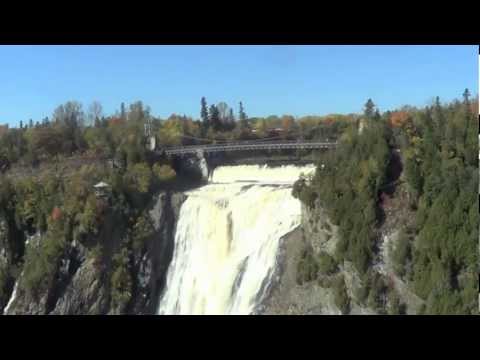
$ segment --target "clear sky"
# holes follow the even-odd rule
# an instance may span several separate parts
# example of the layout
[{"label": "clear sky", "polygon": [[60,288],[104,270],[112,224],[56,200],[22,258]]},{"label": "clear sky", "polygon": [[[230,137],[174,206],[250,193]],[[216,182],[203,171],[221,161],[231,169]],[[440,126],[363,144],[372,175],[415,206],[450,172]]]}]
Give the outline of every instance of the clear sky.
[{"label": "clear sky", "polygon": [[382,111],[406,104],[423,106],[437,94],[444,102],[460,96],[467,86],[473,95],[478,93],[478,46],[235,46],[0,46],[0,124],[7,123],[16,126],[20,120],[27,121],[31,118],[35,121],[51,115],[55,107],[69,100],[76,100],[82,103],[85,111],[93,100],[100,100],[107,115],[119,109],[121,102],[129,103],[140,100],[151,107],[153,116],[167,117],[173,113],[199,117],[201,96],[205,96],[209,104],[224,101],[238,111],[238,102],[242,100],[248,116],[261,116],[289,114],[297,116],[319,114],[360,112],[367,98],[372,98]]}]

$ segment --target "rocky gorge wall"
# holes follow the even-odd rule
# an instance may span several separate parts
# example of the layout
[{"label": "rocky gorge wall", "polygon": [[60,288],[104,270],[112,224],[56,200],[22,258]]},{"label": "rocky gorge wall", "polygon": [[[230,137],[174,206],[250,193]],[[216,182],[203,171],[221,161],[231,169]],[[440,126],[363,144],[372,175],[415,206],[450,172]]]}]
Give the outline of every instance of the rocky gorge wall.
[{"label": "rocky gorge wall", "polygon": [[[112,267],[111,259],[120,247],[123,229],[112,212],[108,214],[96,241],[102,245],[102,261],[98,261],[86,246],[75,240],[68,244],[66,250],[59,263],[54,279],[48,285],[47,290],[35,296],[24,290],[24,273],[20,264],[16,279],[10,279],[9,283],[0,294],[0,313],[9,314],[120,314],[124,313],[145,314],[154,314],[159,296],[165,283],[165,276],[173,251],[173,238],[180,207],[185,198],[182,193],[170,192],[161,192],[152,198],[149,214],[153,223],[154,231],[153,235],[145,241],[142,247],[130,253],[130,269],[133,281],[132,293],[128,303],[123,309],[113,306],[111,300],[110,278]],[[14,255],[6,240],[8,236],[4,220],[0,230],[0,266],[5,268],[13,263],[9,260]],[[28,243],[32,246],[38,246],[42,240],[42,235],[35,234],[26,238]]]}]

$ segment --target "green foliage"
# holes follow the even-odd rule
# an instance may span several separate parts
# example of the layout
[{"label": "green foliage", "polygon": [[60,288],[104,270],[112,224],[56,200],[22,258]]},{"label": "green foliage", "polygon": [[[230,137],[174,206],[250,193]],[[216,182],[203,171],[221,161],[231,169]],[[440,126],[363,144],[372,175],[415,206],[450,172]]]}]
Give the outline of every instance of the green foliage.
[{"label": "green foliage", "polygon": [[297,284],[301,285],[303,284],[317,279],[319,268],[318,263],[313,253],[312,249],[308,248],[303,251],[300,260],[297,265],[297,276],[296,278]]},{"label": "green foliage", "polygon": [[160,183],[168,183],[174,181],[176,177],[176,173],[174,169],[170,166],[169,165],[165,165],[155,164],[153,167],[153,172],[157,179]]},{"label": "green foliage", "polygon": [[[477,295],[478,284],[470,279],[478,267],[478,201],[477,197],[478,181],[478,122],[468,104],[456,102],[442,107],[438,101],[433,109],[428,108],[416,115],[418,131],[423,135],[423,142],[412,142],[410,146],[413,152],[417,154],[420,164],[421,180],[424,184],[419,200],[419,209],[417,213],[417,228],[418,236],[415,242],[415,249],[412,253],[413,261],[413,285],[416,293],[426,301],[424,311],[428,314],[452,314],[457,313],[472,314],[478,312]],[[432,122],[438,122],[440,129],[433,129]],[[413,188],[415,182],[407,177]]]},{"label": "green foliage", "polygon": [[114,308],[124,309],[130,299],[132,295],[132,277],[130,271],[129,262],[128,251],[124,246],[120,251],[120,252],[114,255],[113,260],[113,271],[111,277],[111,290],[112,304]]},{"label": "green foliage", "polygon": [[321,252],[318,258],[318,263],[319,271],[321,274],[330,275],[334,273],[338,270],[338,265],[334,258],[327,253],[325,252]]},{"label": "green foliage", "polygon": [[384,314],[386,309],[387,295],[387,287],[386,282],[384,277],[377,272],[371,271],[368,276],[369,286],[369,293],[367,299],[367,303],[368,307],[380,314]]},{"label": "green foliage", "polygon": [[341,312],[343,314],[348,314],[350,311],[350,299],[348,295],[347,290],[345,283],[344,276],[339,274],[334,280],[333,284],[333,288],[334,300],[335,304]]},{"label": "green foliage", "polygon": [[146,211],[140,216],[139,216],[133,227],[132,232],[132,248],[135,250],[141,249],[144,245],[146,240],[152,236],[154,232],[154,228],[150,217]]},{"label": "green foliage", "polygon": [[126,177],[131,186],[133,191],[136,191],[142,194],[145,194],[149,192],[152,181],[152,171],[149,166],[145,163],[139,163],[132,166],[128,169]]},{"label": "green foliage", "polygon": [[376,236],[374,231],[377,223],[377,200],[379,191],[386,179],[386,171],[389,161],[389,153],[387,133],[384,123],[379,122],[369,124],[360,135],[353,125],[346,131],[341,140],[341,144],[333,154],[328,154],[321,159],[315,175],[309,186],[302,178],[296,183],[292,193],[306,204],[311,207],[314,200],[318,197],[321,206],[328,211],[329,217],[335,225],[339,226],[340,237],[336,256],[338,260],[346,259],[353,262],[359,272],[363,273],[367,270],[373,256],[373,248]]},{"label": "green foliage", "polygon": [[307,205],[311,209],[313,209],[315,205],[315,201],[318,196],[314,189],[306,184],[306,178],[302,177],[294,183],[292,191],[292,196],[299,199],[303,203]]},{"label": "green foliage", "polygon": [[355,291],[354,295],[359,304],[365,304],[367,300],[369,293],[370,289],[369,285],[371,285],[366,281],[362,281],[362,283],[359,287],[355,289]]},{"label": "green foliage", "polygon": [[407,269],[407,265],[411,259],[411,246],[410,241],[406,232],[403,228],[399,234],[394,248],[391,255],[392,259],[393,267],[395,272],[398,276],[403,278],[406,274]]},{"label": "green foliage", "polygon": [[389,293],[388,299],[389,297],[388,311],[387,311],[389,315],[405,315],[406,313],[406,304],[402,303],[400,298],[398,292],[392,289]]},{"label": "green foliage", "polygon": [[50,286],[53,279],[58,268],[59,262],[66,249],[66,244],[65,235],[63,231],[62,224],[58,224],[50,229],[40,240],[40,244],[29,244],[26,250],[24,272],[22,279],[22,286],[26,291],[36,297]]}]

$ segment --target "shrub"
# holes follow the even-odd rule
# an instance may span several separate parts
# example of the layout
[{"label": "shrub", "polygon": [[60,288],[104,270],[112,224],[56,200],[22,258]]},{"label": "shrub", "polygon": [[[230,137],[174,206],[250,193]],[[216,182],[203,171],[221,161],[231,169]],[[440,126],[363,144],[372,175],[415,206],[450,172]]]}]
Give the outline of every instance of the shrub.
[{"label": "shrub", "polygon": [[338,270],[338,265],[334,258],[327,253],[325,252],[321,252],[318,258],[318,266],[320,273],[327,275],[330,275],[334,273]]},{"label": "shrub", "polygon": [[137,220],[133,227],[132,234],[132,244],[133,250],[141,249],[144,245],[146,240],[151,237],[154,232],[154,228],[151,220],[148,213],[144,212]]},{"label": "shrub", "polygon": [[59,261],[64,253],[66,246],[65,235],[58,229],[49,230],[41,240],[39,244],[30,244],[27,248],[25,258],[23,285],[24,289],[35,297],[43,290],[47,288],[52,280],[57,270]]},{"label": "shrub", "polygon": [[129,263],[128,252],[124,246],[113,258],[113,271],[111,277],[111,287],[112,305],[121,311],[124,309],[131,297],[132,293],[132,280],[129,267]]},{"label": "shrub", "polygon": [[162,183],[174,181],[176,177],[176,173],[174,169],[170,166],[169,165],[165,165],[155,164],[153,167],[153,172],[155,175],[158,181]]},{"label": "shrub", "polygon": [[318,264],[315,258],[311,249],[305,249],[302,254],[301,258],[297,266],[297,283],[300,285],[317,279],[318,273]]},{"label": "shrub", "polygon": [[391,257],[392,255],[392,259],[393,267],[395,272],[398,276],[403,278],[406,274],[406,266],[411,257],[411,253],[410,244],[408,237],[405,231],[402,229],[398,237],[395,247],[392,252]]},{"label": "shrub", "polygon": [[133,188],[132,190],[137,191],[142,194],[145,194],[149,192],[152,181],[152,172],[149,166],[145,163],[137,163],[136,165],[130,166],[126,175],[128,180],[130,184]]},{"label": "shrub", "polygon": [[335,304],[341,312],[343,314],[348,314],[350,311],[350,299],[348,295],[343,275],[341,275],[336,277],[333,283],[333,288],[334,298]]}]

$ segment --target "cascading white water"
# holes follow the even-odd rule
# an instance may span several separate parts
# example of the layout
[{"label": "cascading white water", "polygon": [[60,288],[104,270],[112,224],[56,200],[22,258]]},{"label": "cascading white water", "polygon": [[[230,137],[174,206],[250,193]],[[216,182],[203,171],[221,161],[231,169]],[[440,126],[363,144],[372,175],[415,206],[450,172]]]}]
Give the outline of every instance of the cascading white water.
[{"label": "cascading white water", "polygon": [[181,208],[175,236],[175,245],[173,258],[168,271],[166,288],[158,309],[158,314],[250,314],[262,299],[275,267],[276,256],[281,238],[300,224],[301,210],[300,202],[291,196],[291,186],[301,173],[310,173],[314,171],[314,166],[297,167],[287,166],[272,168],[248,165],[250,166],[227,166],[218,168],[213,175],[212,183],[188,193],[188,197]]}]

